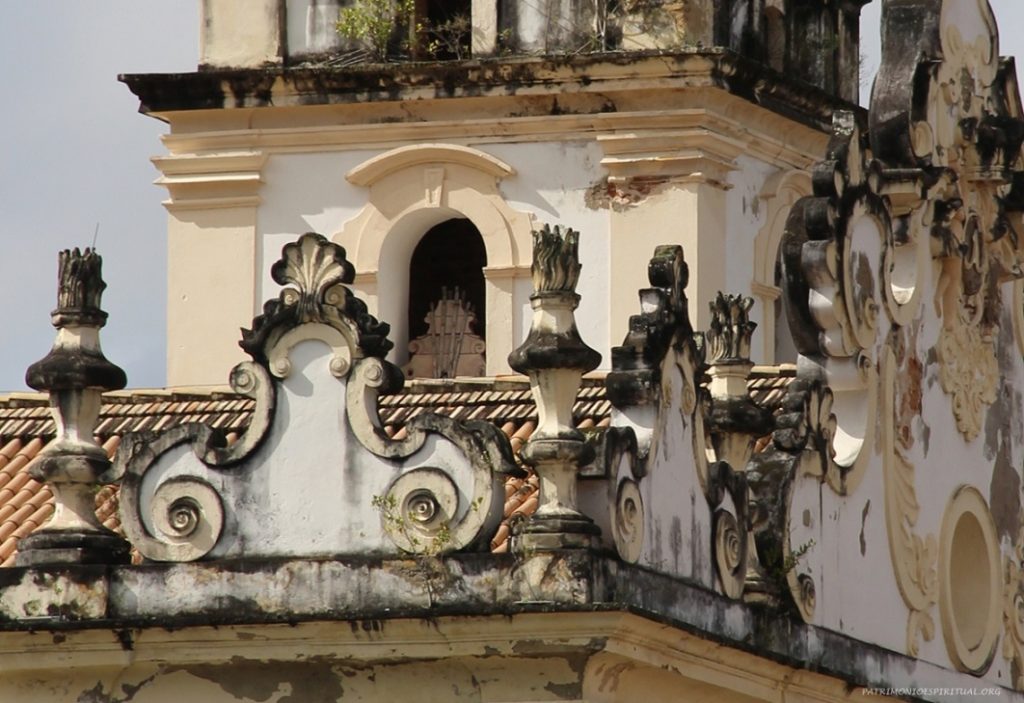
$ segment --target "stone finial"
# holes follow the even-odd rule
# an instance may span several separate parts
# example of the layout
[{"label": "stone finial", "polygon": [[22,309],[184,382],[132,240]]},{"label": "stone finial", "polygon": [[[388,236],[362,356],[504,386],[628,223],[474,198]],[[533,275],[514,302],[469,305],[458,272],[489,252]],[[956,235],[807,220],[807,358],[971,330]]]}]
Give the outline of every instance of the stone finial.
[{"label": "stone finial", "polygon": [[757,325],[749,319],[749,312],[753,305],[753,299],[749,297],[718,292],[714,301],[709,304],[711,316],[710,328],[705,336],[707,359],[710,364],[734,361],[749,362],[752,334]]},{"label": "stone finial", "polygon": [[747,398],[747,383],[753,364],[750,359],[751,339],[756,323],[749,320],[749,312],[753,304],[753,299],[749,297],[718,292],[714,301],[710,303],[711,322],[705,338],[706,359],[710,366],[709,371],[711,378],[709,390],[713,399]]},{"label": "stone finial", "polygon": [[105,286],[101,275],[102,259],[96,252],[87,248],[83,253],[77,249],[62,251],[59,256],[58,303],[51,320],[58,331],[51,353],[28,368],[25,382],[34,389],[49,392],[51,412],[56,426],[56,437],[41,453],[29,470],[33,478],[47,484],[54,496],[55,512],[48,523],[19,543],[18,564],[25,565],[56,563],[121,563],[128,559],[128,543],[99,524],[95,514],[95,491],[110,463],[105,451],[95,441],[94,437],[103,391],[124,388],[126,381],[124,371],[106,359],[100,347],[99,331],[108,316],[100,308],[100,299]]},{"label": "stone finial", "polygon": [[575,290],[581,268],[578,257],[578,232],[570,228],[563,229],[556,225],[553,229],[547,224],[533,233],[533,259],[531,271],[535,294],[554,293],[558,292],[573,294]]},{"label": "stone finial", "polygon": [[757,546],[746,517],[747,486],[745,474],[754,450],[755,441],[769,433],[774,427],[770,411],[756,404],[748,391],[748,380],[754,365],[750,359],[751,337],[757,325],[749,319],[749,312],[753,305],[753,298],[719,292],[710,304],[711,320],[705,339],[708,366],[710,398],[705,407],[705,424],[715,459],[719,462],[718,474],[737,483],[739,488],[733,501],[743,506],[739,513],[743,529],[735,537],[746,542],[745,553],[739,548],[736,554],[743,554],[746,570],[736,584],[736,595],[762,592],[766,580],[765,569],[758,559]]},{"label": "stone finial", "polygon": [[102,259],[95,251],[89,248],[82,252],[77,249],[71,250],[63,250],[58,254],[58,306],[53,312],[53,324],[58,327],[67,325],[91,323],[101,327],[105,323],[107,315],[100,307],[102,292],[107,287],[102,278]]},{"label": "stone finial", "polygon": [[578,233],[570,229],[544,227],[535,233],[532,271],[535,292],[531,299],[534,314],[527,340],[508,357],[512,368],[530,377],[532,393],[538,409],[538,426],[523,451],[523,461],[533,467],[540,480],[539,505],[534,515],[516,529],[515,547],[525,550],[538,550],[590,547],[599,533],[597,526],[577,509],[577,474],[579,467],[592,459],[593,451],[573,424],[572,410],[583,374],[599,366],[601,356],[583,342],[576,327],[574,312],[580,299],[574,290],[579,276]]}]

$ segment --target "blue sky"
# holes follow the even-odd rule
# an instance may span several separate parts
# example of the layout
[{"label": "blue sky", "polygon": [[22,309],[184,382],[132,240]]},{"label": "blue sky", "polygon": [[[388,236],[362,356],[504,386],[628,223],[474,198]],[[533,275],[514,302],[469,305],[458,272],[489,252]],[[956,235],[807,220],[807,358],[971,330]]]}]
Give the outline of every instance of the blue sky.
[{"label": "blue sky", "polygon": [[[166,213],[160,204],[166,193],[151,183],[157,175],[148,158],[163,152],[159,137],[165,130],[161,123],[137,114],[137,100],[115,79],[118,73],[191,71],[198,58],[199,0],[60,0],[5,4],[0,30],[0,89],[6,101],[0,120],[0,285],[4,314],[0,344],[0,390],[23,390],[24,368],[47,353],[53,338],[48,316],[55,303],[57,250],[90,245],[98,222],[98,246],[109,286],[103,303],[111,318],[102,336],[107,357],[127,370],[130,387],[158,387],[164,384],[166,280],[165,271]],[[992,0],[1003,33],[1002,55],[1020,55],[1024,48],[1024,9],[1022,0]],[[863,29],[866,60],[872,71],[878,67],[878,0],[865,7]]]}]

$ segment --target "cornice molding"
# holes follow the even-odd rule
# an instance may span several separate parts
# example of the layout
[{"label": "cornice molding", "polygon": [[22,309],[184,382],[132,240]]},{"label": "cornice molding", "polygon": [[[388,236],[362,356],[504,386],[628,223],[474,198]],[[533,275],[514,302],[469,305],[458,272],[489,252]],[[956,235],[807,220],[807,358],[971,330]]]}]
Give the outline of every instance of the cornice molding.
[{"label": "cornice molding", "polygon": [[249,150],[230,153],[218,153],[199,155],[176,155],[152,158],[152,163],[163,173],[154,183],[167,188],[170,198],[163,204],[171,211],[179,210],[216,209],[242,207],[257,207],[260,203],[259,190],[263,183],[262,170],[268,158],[266,152]]},{"label": "cornice molding", "polygon": [[[603,140],[609,148],[623,153],[629,149],[654,148],[659,140],[666,140],[679,150],[688,143],[714,155],[727,166],[741,153],[784,167],[806,169],[823,155],[829,139],[825,132],[797,125],[767,110],[752,107],[747,102],[718,90],[706,89],[688,94],[686,102],[694,104],[667,110],[644,110],[635,112],[510,118],[502,116],[471,120],[449,120],[338,125],[326,123],[319,127],[210,130],[169,134],[162,139],[173,156],[154,161],[161,170],[165,159],[222,156],[232,152],[265,154],[401,148],[443,142],[445,149],[507,143]],[[487,168],[503,170],[510,166],[495,164]]]},{"label": "cornice molding", "polygon": [[828,93],[775,72],[760,63],[721,48],[696,48],[677,51],[629,52],[552,57],[512,57],[454,62],[350,66],[342,70],[322,66],[205,71],[179,74],[132,74],[119,77],[140,100],[140,111],[170,120],[175,112],[210,110],[238,111],[249,108],[344,105],[361,107],[371,103],[435,101],[439,102],[496,97],[555,96],[571,103],[575,96],[603,97],[651,89],[715,87],[818,128],[826,128],[835,109],[853,109],[857,107]]}]

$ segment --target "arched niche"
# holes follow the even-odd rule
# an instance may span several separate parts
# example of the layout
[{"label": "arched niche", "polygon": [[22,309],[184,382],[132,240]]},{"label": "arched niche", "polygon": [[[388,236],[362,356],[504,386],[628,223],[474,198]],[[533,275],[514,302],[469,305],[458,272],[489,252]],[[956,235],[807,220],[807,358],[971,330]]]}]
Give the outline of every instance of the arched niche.
[{"label": "arched niche", "polygon": [[458,376],[480,376],[485,374],[486,297],[486,281],[483,273],[487,266],[486,251],[479,233],[470,220],[460,218],[447,220],[429,230],[415,246],[409,268],[409,286],[407,323],[410,361],[405,371],[407,377],[448,378]]},{"label": "arched niche", "polygon": [[[781,290],[777,276],[777,267],[779,259],[779,247],[783,237],[788,216],[793,205],[802,197],[813,194],[810,174],[799,169],[775,173],[766,182],[759,196],[768,208],[765,224],[754,239],[754,267],[751,291],[760,304],[761,360],[769,364],[795,361],[795,347],[789,338],[788,323],[780,304]],[[793,358],[780,358],[777,352],[781,349],[793,349]],[[777,339],[780,334],[787,336],[779,344]]]},{"label": "arched niche", "polygon": [[521,328],[522,306],[515,303],[516,280],[530,275],[533,220],[531,214],[513,210],[499,193],[499,181],[514,174],[513,168],[495,157],[470,147],[444,144],[424,144],[396,148],[367,160],[346,175],[348,181],[369,190],[366,206],[332,238],[347,249],[357,271],[356,285],[374,314],[391,325],[395,348],[390,358],[399,365],[407,361],[408,332],[406,324],[409,283],[408,270],[414,248],[426,231],[450,219],[467,218],[481,235],[487,255],[485,300],[487,374],[509,373],[507,357],[514,347],[515,331]]}]

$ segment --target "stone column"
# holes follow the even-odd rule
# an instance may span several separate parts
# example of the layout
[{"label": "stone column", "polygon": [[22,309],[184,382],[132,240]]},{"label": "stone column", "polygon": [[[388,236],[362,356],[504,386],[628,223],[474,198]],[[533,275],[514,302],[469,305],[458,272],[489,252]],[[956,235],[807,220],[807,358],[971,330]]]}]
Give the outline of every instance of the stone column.
[{"label": "stone column", "polygon": [[102,279],[100,256],[90,249],[60,252],[58,304],[52,315],[52,322],[58,331],[51,353],[28,368],[25,382],[34,389],[49,392],[51,412],[56,426],[56,436],[29,468],[31,476],[49,487],[54,496],[55,512],[48,523],[19,542],[18,564],[23,566],[64,563],[127,563],[129,554],[129,543],[100,524],[95,514],[95,494],[110,463],[105,451],[95,442],[94,435],[103,391],[121,389],[127,384],[124,372],[105,358],[100,347],[99,332],[108,315],[100,309],[100,298],[105,285]]},{"label": "stone column", "polygon": [[527,340],[509,356],[510,367],[529,376],[539,416],[538,426],[523,450],[523,461],[535,470],[540,479],[538,511],[514,530],[514,548],[525,551],[592,547],[600,529],[577,509],[577,476],[579,467],[593,460],[593,450],[573,424],[572,410],[584,373],[597,368],[601,355],[583,342],[576,327],[574,312],[581,298],[574,292],[581,268],[578,259],[578,232],[546,227],[534,233],[532,274],[535,292],[531,297],[533,319]]}]

